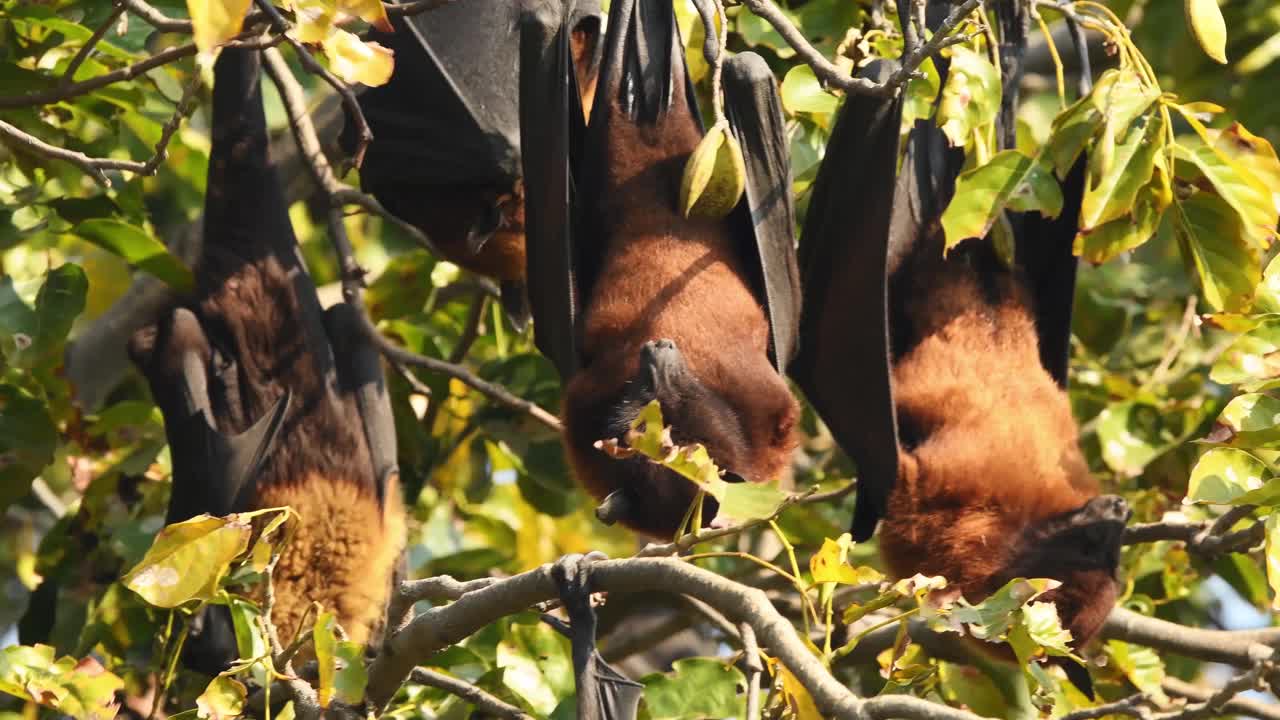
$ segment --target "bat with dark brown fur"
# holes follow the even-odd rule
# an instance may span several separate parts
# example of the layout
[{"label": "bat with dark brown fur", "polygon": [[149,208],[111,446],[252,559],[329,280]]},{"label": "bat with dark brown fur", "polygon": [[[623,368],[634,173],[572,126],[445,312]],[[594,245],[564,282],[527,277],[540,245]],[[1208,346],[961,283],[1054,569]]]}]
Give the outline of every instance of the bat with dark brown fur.
[{"label": "bat with dark brown fur", "polygon": [[[881,554],[895,576],[940,575],[974,603],[1016,577],[1049,577],[1063,583],[1047,595],[1079,647],[1095,635],[1115,601],[1120,539],[1129,512],[1123,498],[1100,494],[1077,443],[1078,432],[1064,388],[1075,268],[1071,250],[1081,193],[1081,166],[1066,179],[1067,205],[1058,219],[1014,218],[1016,254],[1013,268],[1002,263],[989,239],[968,239],[945,255],[939,219],[951,197],[963,158],[930,119],[918,120],[900,148],[901,98],[851,97],[842,108],[814,188],[800,248],[806,310],[801,327],[802,346],[791,372],[858,468],[859,488],[851,534],[859,541],[869,539],[879,523]],[[894,66],[877,60],[863,74],[883,82]],[[1088,673],[1067,661],[1068,675],[1088,691]],[[948,64],[940,58],[937,65],[945,84]]]},{"label": "bat with dark brown fur", "polygon": [[669,470],[639,458],[617,461],[594,447],[598,441],[623,436],[641,408],[656,398],[678,444],[704,444],[713,460],[736,479],[764,483],[788,476],[799,409],[782,373],[795,348],[799,294],[794,252],[788,147],[774,77],[760,57],[748,52],[725,60],[724,79],[727,114],[747,162],[745,197],[726,219],[686,218],[677,207],[683,167],[704,134],[671,4],[664,0],[616,0],[611,5],[598,82],[588,122],[584,123],[569,37],[571,10],[552,0],[526,10],[521,51],[521,120],[525,183],[529,286],[537,346],[554,362],[564,382],[563,416],[568,454],[577,479],[597,498],[622,494],[622,523],[648,535],[666,536],[675,531],[696,494],[693,484]]},{"label": "bat with dark brown fur", "polygon": [[[223,49],[215,65],[211,149],[204,220],[204,249],[196,270],[196,293],[130,339],[130,354],[147,378],[164,418],[173,461],[173,485],[167,524],[203,513],[214,515],[289,504],[300,515],[301,525],[276,566],[273,621],[283,637],[292,637],[313,601],[334,612],[352,640],[365,641],[377,632],[404,541],[404,516],[399,490],[394,429],[379,354],[360,331],[355,309],[342,303],[324,312],[299,255],[283,192],[271,160],[260,89],[260,56],[256,50]],[[204,616],[184,658],[191,668],[217,673],[238,656],[229,614],[215,606]]]},{"label": "bat with dark brown fur", "polygon": [[[362,186],[396,216],[423,231],[446,260],[499,281],[504,308],[518,328],[529,318],[525,288],[525,200],[520,157],[518,91],[518,3],[508,0],[468,0],[409,17],[391,16],[392,32],[370,31],[368,39],[389,47],[395,54],[395,67],[389,83],[363,91],[358,101],[373,134],[360,173]],[[576,6],[570,25],[570,46],[585,104],[588,108],[599,63],[601,17],[598,0],[582,1]],[[349,153],[356,145],[355,125],[348,116],[342,140]]]}]

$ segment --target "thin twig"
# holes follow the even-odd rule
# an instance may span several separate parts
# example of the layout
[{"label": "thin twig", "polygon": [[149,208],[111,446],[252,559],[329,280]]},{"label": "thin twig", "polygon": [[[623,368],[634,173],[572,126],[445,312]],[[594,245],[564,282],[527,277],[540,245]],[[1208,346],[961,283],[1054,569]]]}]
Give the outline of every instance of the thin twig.
[{"label": "thin twig", "polygon": [[103,170],[131,170],[138,171],[142,169],[143,163],[105,158],[95,158],[80,152],[48,144],[36,137],[0,119],[0,137],[7,138],[21,147],[40,156],[71,163],[88,175],[104,188],[111,188],[111,182]]},{"label": "thin twig", "polygon": [[[1201,522],[1197,523],[1163,522],[1136,524],[1125,529],[1122,542],[1127,545],[1161,541],[1183,541],[1189,551],[1206,556],[1210,555],[1245,551],[1260,544],[1265,536],[1265,521],[1259,520],[1246,528],[1221,535],[1214,534],[1213,529],[1217,523]],[[1232,519],[1231,525],[1248,514],[1247,512]],[[1231,526],[1229,525],[1216,531],[1221,532]],[[1236,513],[1234,508],[1229,514]]]},{"label": "thin twig", "polygon": [[470,307],[468,316],[462,333],[449,358],[449,362],[458,363],[463,361],[471,347],[478,338],[485,311],[488,306],[488,297],[481,292],[477,292]]},{"label": "thin twig", "polygon": [[[1280,720],[1280,705],[1272,702],[1261,702],[1245,698],[1236,697],[1229,700],[1220,708],[1223,713],[1257,718],[1261,720]],[[1168,694],[1185,698],[1197,702],[1205,702],[1213,696],[1213,690],[1199,687],[1167,675],[1162,682],[1162,689]]]},{"label": "thin twig", "polygon": [[389,16],[411,16],[430,11],[451,4],[457,0],[413,0],[415,1],[402,3],[394,3],[384,2],[384,8]]},{"label": "thin twig", "polygon": [[329,197],[331,208],[329,220],[330,239],[338,253],[344,299],[356,309],[361,329],[382,353],[393,362],[415,367],[422,367],[457,379],[494,401],[527,414],[556,432],[561,432],[561,424],[557,417],[534,403],[517,396],[498,384],[482,379],[465,366],[415,353],[393,342],[377,329],[364,307],[361,293],[364,271],[357,263],[343,224],[342,205],[363,197],[373,206],[381,207],[371,198],[339,182],[328,163],[306,111],[302,91],[278,50],[264,51],[265,68],[278,88],[297,143],[316,181]]},{"label": "thin twig", "polygon": [[744,622],[739,624],[739,633],[743,655],[742,663],[747,670],[748,684],[746,703],[746,720],[760,720],[761,715],[760,698],[761,680],[764,668],[760,658],[760,653],[754,630],[749,623]]},{"label": "thin twig", "polygon": [[117,0],[112,11],[102,24],[98,26],[90,37],[71,60],[63,74],[59,87],[64,87],[71,84],[75,74],[92,53],[98,44],[116,23],[126,9],[125,5]]},{"label": "thin twig", "polygon": [[1151,704],[1151,699],[1146,693],[1138,693],[1117,701],[1075,711],[1062,716],[1057,720],[1094,720],[1110,715],[1123,715],[1140,718],[1150,717],[1151,713],[1147,705]]},{"label": "thin twig", "polygon": [[768,517],[749,520],[742,523],[722,528],[705,528],[684,535],[672,542],[663,544],[649,543],[634,556],[639,558],[668,556],[682,553],[696,545],[713,540],[739,534],[745,531],[773,520],[788,508],[794,505],[829,501],[844,497],[856,487],[856,480],[836,490],[822,493],[816,492],[817,487],[813,486],[800,493],[793,494],[782,501],[772,514]]},{"label": "thin twig", "polygon": [[915,74],[922,62],[945,48],[968,40],[963,36],[949,37],[950,33],[980,4],[981,0],[968,0],[953,10],[927,42],[902,57],[900,66],[883,84],[849,75],[830,61],[808,42],[802,33],[771,0],[743,0],[750,11],[770,24],[805,63],[809,65],[825,86],[837,88],[849,93],[883,96],[892,95]]},{"label": "thin twig", "polygon": [[458,697],[469,703],[482,713],[507,720],[533,720],[531,716],[516,707],[506,703],[476,686],[454,677],[422,667],[413,669],[409,681],[442,690]]},{"label": "thin twig", "polygon": [[1148,380],[1142,384],[1142,389],[1157,385],[1168,371],[1181,353],[1195,324],[1198,299],[1196,295],[1192,294],[1187,297],[1181,322],[1179,329],[1173,340],[1169,345]]},{"label": "thin twig", "polygon": [[92,78],[47,90],[33,92],[17,96],[0,97],[0,109],[13,109],[34,106],[50,105],[70,98],[77,97],[118,82],[130,80],[152,69],[186,57],[196,55],[197,47],[192,43],[168,49],[132,65]]},{"label": "thin twig", "polygon": [[352,88],[336,77],[317,61],[308,48],[287,32],[292,27],[270,0],[255,0],[256,4],[266,15],[294,50],[304,69],[322,79],[341,95],[343,103],[355,125],[357,136],[357,145],[352,157],[356,167],[361,166],[365,151],[374,137]]}]

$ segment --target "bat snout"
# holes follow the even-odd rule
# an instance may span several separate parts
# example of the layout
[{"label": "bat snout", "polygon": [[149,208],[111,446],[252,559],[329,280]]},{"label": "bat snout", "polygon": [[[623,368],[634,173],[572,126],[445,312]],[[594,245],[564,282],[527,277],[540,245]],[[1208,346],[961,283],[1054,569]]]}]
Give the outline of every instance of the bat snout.
[{"label": "bat snout", "polygon": [[1097,520],[1122,523],[1126,523],[1132,515],[1132,511],[1124,498],[1116,495],[1101,495],[1090,500],[1085,509]]},{"label": "bat snout", "polygon": [[684,371],[685,365],[681,352],[672,340],[663,338],[646,342],[641,348],[641,372],[651,383],[654,389],[660,391],[665,387],[672,385]]}]

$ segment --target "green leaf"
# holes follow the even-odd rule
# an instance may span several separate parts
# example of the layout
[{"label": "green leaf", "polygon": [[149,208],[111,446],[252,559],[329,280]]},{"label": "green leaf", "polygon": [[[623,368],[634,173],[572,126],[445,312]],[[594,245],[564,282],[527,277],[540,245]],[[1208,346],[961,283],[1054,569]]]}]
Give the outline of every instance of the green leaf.
[{"label": "green leaf", "polygon": [[1041,602],[1031,602],[1024,606],[1022,621],[1030,639],[1051,655],[1068,656],[1073,654],[1068,644],[1073,640],[1070,631],[1062,627],[1057,609],[1053,603]]},{"label": "green leaf", "polygon": [[116,716],[118,706],[115,693],[124,687],[123,679],[107,671],[93,656],[78,661],[68,655],[54,661],[55,648],[45,645],[25,646],[15,645],[0,649],[0,691],[42,705],[79,720],[110,720]]},{"label": "green leaf", "polygon": [[744,701],[746,684],[745,677],[736,667],[714,658],[686,658],[674,661],[671,674],[651,674],[640,680],[645,686],[644,698],[652,720],[701,720],[705,718],[742,718],[745,713]]},{"label": "green leaf", "polygon": [[1063,197],[1058,183],[1045,168],[1016,150],[1006,150],[995,155],[987,164],[961,174],[957,180],[955,193],[941,220],[946,237],[946,248],[953,247],[965,239],[985,236],[1006,206],[1019,211],[1038,211],[1049,217],[1054,217],[1062,211]]},{"label": "green leaf", "polygon": [[722,218],[728,215],[738,203],[745,189],[745,165],[741,149],[734,135],[724,127],[718,125],[712,127],[702,139],[688,158],[684,171],[680,191],[680,205],[685,217]]},{"label": "green leaf", "polygon": [[1271,607],[1272,611],[1280,611],[1280,514],[1274,513],[1267,515],[1265,527],[1265,548],[1266,570],[1267,579],[1272,591],[1272,600]]},{"label": "green leaf", "polygon": [[740,521],[767,518],[774,514],[789,496],[774,483],[735,482],[724,484],[722,496],[718,498],[719,506],[717,517],[731,518]]},{"label": "green leaf", "polygon": [[0,280],[0,332],[5,335],[4,351],[13,365],[27,370],[55,366],[61,362],[61,350],[74,321],[84,309],[88,283],[83,270],[77,265],[66,263],[47,273],[36,297],[34,307],[29,306],[19,297],[8,277]]},{"label": "green leaf", "polygon": [[118,256],[134,267],[154,276],[179,292],[189,292],[194,286],[194,277],[191,270],[178,258],[169,252],[165,245],[141,228],[115,219],[98,218],[83,221],[73,229],[73,233],[85,240]]},{"label": "green leaf", "polygon": [[[1240,166],[1218,147],[1208,145],[1198,134],[1179,136],[1174,145],[1175,157],[1179,160],[1188,163],[1201,173],[1221,198],[1238,214],[1244,226],[1243,237],[1260,250],[1266,250],[1272,243],[1277,223],[1277,207],[1271,191],[1254,175]],[[1195,197],[1204,196],[1208,193],[1198,193]]]},{"label": "green leaf", "polygon": [[780,87],[781,100],[785,109],[792,114],[803,112],[828,115],[835,112],[839,104],[837,98],[822,87],[809,65],[803,63],[794,66],[786,73]]},{"label": "green leaf", "polygon": [[171,609],[191,600],[209,600],[213,598],[232,561],[247,549],[251,531],[250,525],[240,514],[221,518],[201,515],[189,520],[167,526],[160,533],[142,561],[121,579],[124,584],[154,606]]},{"label": "green leaf", "polygon": [[387,320],[406,317],[422,310],[432,289],[432,284],[428,280],[438,262],[424,249],[416,248],[410,251],[392,258],[383,271],[369,286],[365,294],[365,299],[372,317]]},{"label": "green leaf", "polygon": [[1015,578],[978,604],[973,606],[961,598],[950,612],[950,622],[964,624],[974,637],[993,642],[1004,640],[1010,630],[1019,619],[1019,612],[1023,606],[1059,584],[1054,580]]},{"label": "green leaf", "polygon": [[1280,399],[1267,395],[1252,393],[1246,393],[1232,399],[1223,410],[1218,419],[1219,423],[1231,432],[1230,444],[1243,447],[1266,447],[1280,445]]},{"label": "green leaf", "polygon": [[531,624],[512,623],[506,636],[497,647],[497,666],[502,669],[502,684],[526,703],[537,715],[544,716],[552,713],[561,700],[574,693],[574,679],[571,652],[567,640],[544,623],[536,622]]},{"label": "green leaf", "polygon": [[1218,358],[1210,372],[1210,379],[1221,384],[1233,385],[1280,376],[1280,323],[1280,317],[1266,319],[1237,338]]},{"label": "green leaf", "polygon": [[1055,118],[1050,138],[1044,152],[1052,161],[1058,176],[1065,177],[1080,153],[1105,123],[1112,133],[1125,131],[1133,120],[1144,113],[1159,96],[1158,88],[1148,87],[1132,68],[1109,69],[1101,75],[1090,94],[1064,110]]},{"label": "green leaf", "polygon": [[1110,168],[1104,171],[1097,154],[1090,157],[1089,180],[1082,201],[1080,220],[1080,230],[1086,231],[1120,218],[1132,212],[1140,189],[1148,184],[1154,171],[1157,154],[1165,145],[1166,129],[1163,113],[1155,112],[1144,116],[1131,125],[1115,149]]},{"label": "green leaf", "polygon": [[247,696],[247,690],[244,684],[232,677],[220,675],[213,680],[196,700],[199,718],[210,720],[229,720],[242,714]]},{"label": "green leaf", "polygon": [[1152,649],[1129,644],[1118,640],[1108,640],[1105,647],[1108,654],[1115,665],[1135,687],[1161,702],[1167,701],[1161,685],[1165,676],[1165,667],[1158,653]]},{"label": "green leaf", "polygon": [[29,395],[21,389],[12,385],[0,384],[0,512],[27,494],[33,479],[52,463],[57,445],[57,431],[42,401]]},{"label": "green leaf", "polygon": [[950,70],[947,81],[943,89],[937,117],[938,124],[953,146],[964,146],[973,130],[993,122],[999,109],[1001,98],[1001,89],[998,73],[985,55],[961,45],[953,47]]},{"label": "green leaf", "polygon": [[1073,242],[1073,252],[1088,262],[1101,264],[1144,243],[1156,234],[1164,217],[1164,212],[1170,201],[1166,176],[1157,168],[1156,177],[1139,189],[1131,211],[1126,215],[1109,221],[1089,230],[1081,229]]},{"label": "green leaf", "polygon": [[1180,241],[1190,257],[1200,279],[1205,299],[1215,310],[1239,311],[1248,308],[1255,289],[1261,279],[1260,259],[1256,247],[1249,243],[1239,216],[1223,199],[1207,192],[1198,192],[1186,200],[1174,203],[1172,217]]},{"label": "green leaf", "polygon": [[1201,456],[1191,471],[1185,503],[1244,504],[1249,496],[1257,497],[1254,491],[1259,491],[1270,485],[1266,464],[1249,453],[1236,448],[1213,448]]},{"label": "green leaf", "polygon": [[1097,430],[1104,462],[1114,471],[1129,476],[1137,475],[1156,457],[1168,447],[1169,439],[1161,436],[1159,411],[1151,406],[1135,402],[1123,402],[1108,406],[1099,413]]}]

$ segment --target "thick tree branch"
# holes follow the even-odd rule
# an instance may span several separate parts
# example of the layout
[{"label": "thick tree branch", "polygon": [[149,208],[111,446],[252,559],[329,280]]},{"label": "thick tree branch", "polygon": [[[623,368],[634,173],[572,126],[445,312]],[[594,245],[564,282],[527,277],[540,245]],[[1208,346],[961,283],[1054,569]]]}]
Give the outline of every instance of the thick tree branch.
[{"label": "thick tree branch", "polygon": [[1280,628],[1225,631],[1189,627],[1163,620],[1146,616],[1121,608],[1114,608],[1102,628],[1102,636],[1206,661],[1226,663],[1238,667],[1247,667],[1255,664],[1260,647],[1266,649],[1280,646]]},{"label": "thick tree branch", "polygon": [[462,680],[426,668],[418,667],[411,672],[410,681],[443,690],[464,700],[483,713],[507,720],[533,720],[532,716],[528,715],[518,708],[502,701],[478,687]]},{"label": "thick tree branch", "polygon": [[[761,644],[802,680],[825,716],[843,718],[888,717],[883,713],[870,714],[874,705],[862,703],[828,673],[799,639],[790,623],[773,609],[762,591],[740,585],[718,575],[672,558],[634,558],[593,563],[591,572],[594,587],[602,591],[624,593],[657,589],[694,596],[719,610],[732,621],[751,623]],[[495,619],[521,611],[559,595],[548,564],[537,569],[508,578],[465,595],[449,605],[428,610],[390,638],[381,656],[369,668],[368,696],[376,707],[384,706],[416,665],[433,653],[463,639]],[[955,715],[930,715],[936,717],[974,718],[966,712]]]}]

